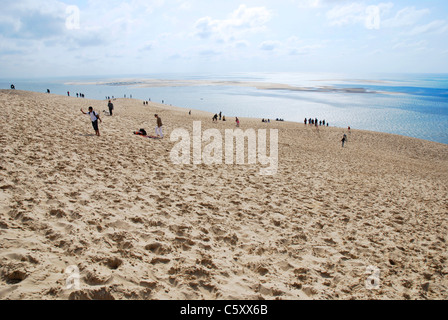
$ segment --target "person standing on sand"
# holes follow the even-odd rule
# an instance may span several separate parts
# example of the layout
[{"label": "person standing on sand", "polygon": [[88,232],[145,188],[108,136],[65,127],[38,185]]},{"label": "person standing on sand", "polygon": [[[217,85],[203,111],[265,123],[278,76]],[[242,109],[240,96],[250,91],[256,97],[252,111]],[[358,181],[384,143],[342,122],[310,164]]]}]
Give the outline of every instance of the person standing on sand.
[{"label": "person standing on sand", "polygon": [[347,141],[347,137],[345,133],[344,135],[341,141],[342,141],[342,147],[344,147],[344,146]]},{"label": "person standing on sand", "polygon": [[162,138],[162,139],[164,138],[163,133],[163,128],[162,130],[163,125],[162,120],[156,113],[155,118],[157,119],[156,136]]},{"label": "person standing on sand", "polygon": [[238,117],[236,117],[236,126],[239,127],[240,127],[240,121]]},{"label": "person standing on sand", "polygon": [[110,99],[108,105],[110,116],[113,116],[114,105],[112,103]]},{"label": "person standing on sand", "polygon": [[100,135],[98,124],[98,119],[102,124],[102,120],[100,118],[99,113],[95,112],[91,106],[89,108],[89,112],[84,112],[82,108],[81,111],[81,112],[86,115],[89,115],[91,119],[92,123],[92,125],[95,131],[97,136],[99,137]]}]

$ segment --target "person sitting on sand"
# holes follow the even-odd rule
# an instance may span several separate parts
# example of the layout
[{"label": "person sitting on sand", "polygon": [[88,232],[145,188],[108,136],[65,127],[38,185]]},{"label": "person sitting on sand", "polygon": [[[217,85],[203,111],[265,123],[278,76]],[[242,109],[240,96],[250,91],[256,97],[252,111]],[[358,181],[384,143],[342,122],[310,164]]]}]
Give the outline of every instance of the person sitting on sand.
[{"label": "person sitting on sand", "polygon": [[92,125],[95,131],[97,136],[100,136],[100,133],[98,123],[98,119],[102,124],[102,119],[100,119],[99,113],[95,112],[91,106],[89,108],[89,112],[84,112],[82,108],[81,111],[81,112],[86,115],[89,115],[91,119],[92,123]]},{"label": "person sitting on sand", "polygon": [[156,114],[155,117],[157,119],[156,136],[162,138],[162,139],[164,138],[163,131],[162,127],[163,127],[162,119]]}]

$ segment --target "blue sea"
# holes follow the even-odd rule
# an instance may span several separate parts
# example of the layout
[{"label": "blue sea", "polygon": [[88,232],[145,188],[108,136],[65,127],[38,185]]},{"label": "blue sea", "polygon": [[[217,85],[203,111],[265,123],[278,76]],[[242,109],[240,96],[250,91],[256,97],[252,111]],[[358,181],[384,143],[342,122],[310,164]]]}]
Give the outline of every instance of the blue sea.
[{"label": "blue sea", "polygon": [[[159,74],[35,79],[0,79],[0,89],[9,89],[11,84],[15,84],[16,89],[40,92],[50,89],[52,94],[66,95],[68,90],[73,97],[78,93],[84,93],[86,98],[104,100],[108,97],[121,98],[125,97],[156,102],[217,113],[221,112],[229,118],[237,116],[269,119],[274,120],[278,118],[301,123],[307,118],[325,119],[331,126],[375,131],[396,134],[448,144],[448,74],[374,74],[364,75],[309,73],[234,73],[232,74]],[[233,85],[205,85],[189,86],[139,87],[137,83],[127,83],[125,79],[196,80],[272,83],[283,84],[307,89],[303,91],[289,90],[272,90]],[[348,89],[360,89],[364,92],[354,92]],[[107,82],[108,84],[87,84],[86,83]],[[117,84],[121,80],[125,83]],[[75,85],[67,83],[81,83]]]}]

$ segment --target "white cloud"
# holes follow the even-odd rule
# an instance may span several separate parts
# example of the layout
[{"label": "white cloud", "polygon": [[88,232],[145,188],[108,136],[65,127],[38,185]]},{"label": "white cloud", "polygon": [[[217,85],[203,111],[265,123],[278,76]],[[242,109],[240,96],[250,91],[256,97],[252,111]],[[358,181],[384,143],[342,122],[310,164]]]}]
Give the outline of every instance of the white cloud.
[{"label": "white cloud", "polygon": [[393,46],[393,49],[399,50],[397,49],[402,49],[406,50],[410,49],[425,50],[428,43],[427,41],[422,40],[417,42],[413,41],[401,41],[397,43]]},{"label": "white cloud", "polygon": [[414,7],[407,7],[397,12],[396,16],[394,17],[383,21],[382,24],[383,27],[397,28],[398,27],[406,27],[411,26],[415,24],[422,18],[430,13],[430,9],[421,9],[419,10]]},{"label": "white cloud", "polygon": [[326,17],[329,22],[329,26],[344,26],[356,24],[363,24],[366,28],[370,29],[374,28],[372,25],[372,21],[375,21],[375,29],[378,29],[381,22],[381,17],[385,15],[393,7],[393,3],[381,3],[377,5],[367,5],[363,3],[358,3],[354,2],[349,4],[343,5],[339,5],[333,8],[326,13]]},{"label": "white cloud", "polygon": [[414,36],[423,34],[427,34],[431,33],[436,34],[440,34],[444,33],[448,31],[448,24],[446,20],[437,20],[429,23],[425,25],[422,25],[414,27],[407,35]]},{"label": "white cloud", "polygon": [[321,7],[322,3],[322,1],[320,0],[299,0],[298,3],[298,7],[301,8],[317,8]]},{"label": "white cloud", "polygon": [[265,41],[260,44],[260,48],[261,50],[270,51],[274,50],[280,47],[283,44],[279,41],[274,41],[268,40],[270,41]]},{"label": "white cloud", "polygon": [[218,20],[220,19],[213,19],[210,17],[204,17],[198,20],[195,25],[195,35],[203,39],[213,38],[213,39],[226,42],[230,40],[234,40],[246,34],[258,32],[265,30],[265,24],[270,20],[272,16],[271,12],[264,7],[255,7],[249,8],[245,5],[241,5],[238,9],[233,12],[228,19]]}]

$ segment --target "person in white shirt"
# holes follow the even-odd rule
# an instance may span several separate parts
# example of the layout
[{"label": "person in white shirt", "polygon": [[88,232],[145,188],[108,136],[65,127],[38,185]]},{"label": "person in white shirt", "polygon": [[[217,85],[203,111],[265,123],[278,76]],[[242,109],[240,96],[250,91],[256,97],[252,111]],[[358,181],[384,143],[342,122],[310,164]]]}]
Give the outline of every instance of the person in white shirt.
[{"label": "person in white shirt", "polygon": [[100,133],[98,123],[98,119],[102,124],[102,119],[100,119],[100,117],[99,113],[94,111],[92,107],[89,107],[89,112],[84,112],[82,108],[81,111],[81,112],[86,115],[89,115],[91,119],[92,123],[92,125],[95,131],[97,136],[100,136]]}]

